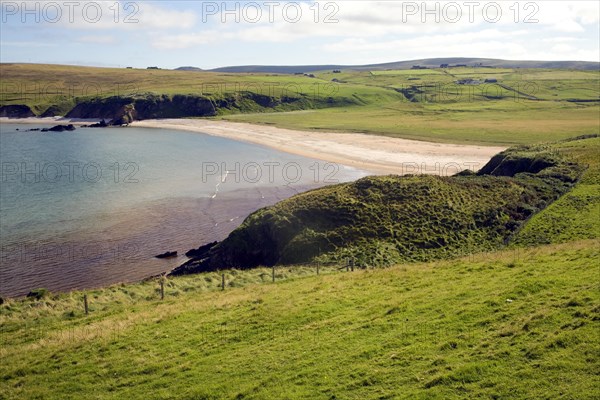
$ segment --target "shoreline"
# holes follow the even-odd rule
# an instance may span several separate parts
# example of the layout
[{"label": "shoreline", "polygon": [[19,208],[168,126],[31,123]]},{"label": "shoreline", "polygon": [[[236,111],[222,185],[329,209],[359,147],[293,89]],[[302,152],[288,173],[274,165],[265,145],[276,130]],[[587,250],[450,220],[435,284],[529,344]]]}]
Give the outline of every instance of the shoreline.
[{"label": "shoreline", "polygon": [[[304,157],[340,164],[381,175],[392,174],[424,174],[453,175],[461,170],[470,169],[475,171],[481,168],[496,154],[506,149],[506,147],[492,146],[446,144],[357,133],[319,132],[290,130],[271,126],[206,119],[157,119],[151,120],[136,121],[129,126],[144,128],[169,129],[200,133],[264,146],[280,151]],[[98,119],[85,120],[52,117],[48,118],[26,118],[20,119],[0,118],[0,123],[33,124],[50,124],[69,123],[80,125],[97,122]]]}]

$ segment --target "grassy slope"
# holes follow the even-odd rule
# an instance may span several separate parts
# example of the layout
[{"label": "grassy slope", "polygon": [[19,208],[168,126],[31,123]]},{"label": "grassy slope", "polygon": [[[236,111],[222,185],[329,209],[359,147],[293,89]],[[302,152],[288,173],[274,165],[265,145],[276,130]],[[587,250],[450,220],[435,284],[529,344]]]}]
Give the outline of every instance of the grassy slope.
[{"label": "grassy slope", "polygon": [[581,180],[575,188],[552,204],[542,213],[535,215],[519,234],[515,241],[516,245],[534,245],[548,243],[560,243],[567,242],[576,238],[600,238],[600,161],[599,157],[600,137],[583,141],[567,141],[555,147],[560,151],[567,154],[578,163],[589,165],[589,169],[584,174]]},{"label": "grassy slope", "polygon": [[[132,285],[121,285],[89,292],[92,313],[83,316],[80,292],[53,296],[38,302],[30,300],[10,300],[0,307],[0,378],[2,399],[137,398],[231,399],[296,398],[316,399],[467,398],[521,399],[542,398],[591,399],[600,396],[600,306],[598,229],[594,239],[580,240],[590,235],[587,229],[572,229],[566,238],[555,234],[550,241],[571,240],[567,243],[478,254],[465,258],[433,263],[401,265],[386,269],[342,273],[329,270],[319,277],[309,267],[277,271],[278,283],[270,284],[269,270],[227,271],[228,290],[218,291],[220,279],[217,273],[180,277],[167,281],[167,300],[159,302],[156,281]],[[596,148],[587,141],[562,143],[567,155],[589,161],[590,167],[575,190],[593,185],[599,174]],[[559,200],[528,223],[537,230],[548,212],[568,216],[574,227],[589,223],[586,213],[573,213]],[[587,199],[592,210],[600,203],[597,197]]]},{"label": "grassy slope", "polygon": [[[211,250],[177,270],[175,274],[207,271],[229,267],[245,269],[263,265],[289,265],[316,261],[341,263],[350,256],[359,266],[386,266],[401,262],[429,261],[435,259],[446,259],[481,251],[502,248],[510,240],[529,216],[545,208],[572,187],[585,168],[573,162],[569,154],[560,155],[553,145],[513,147],[495,157],[476,175],[443,177],[425,176],[403,176],[367,177],[354,182],[326,187],[304,193],[257,211],[249,216],[242,225]],[[600,152],[600,140],[596,138],[573,142],[591,154]]]},{"label": "grassy slope", "polygon": [[[152,70],[135,70],[79,67],[1,64],[2,82],[1,104],[29,104],[40,113],[53,103],[66,111],[78,101],[97,95],[104,97],[137,93],[196,94],[218,99],[233,93],[248,91],[279,97],[286,94],[301,95],[321,108],[331,96],[335,106],[314,110],[252,113],[255,107],[242,108],[243,114],[231,114],[226,111],[219,117],[234,121],[271,124],[287,128],[362,132],[441,142],[499,144],[532,143],[554,141],[580,134],[598,133],[599,103],[572,103],[569,99],[597,100],[600,92],[600,72],[532,69],[485,69],[457,68],[445,73],[440,70],[411,71],[347,72],[336,74],[329,72],[316,73],[316,78],[285,75],[237,74]],[[459,86],[453,82],[465,78],[497,78],[507,89],[495,85]],[[396,90],[414,87],[419,91],[412,103]],[[535,96],[539,101],[528,100],[519,92]],[[344,83],[332,84],[331,79],[339,79]]]},{"label": "grassy slope", "polygon": [[498,399],[563,398],[592,399],[598,395],[600,306],[597,263],[597,242],[584,241],[512,252],[485,254],[443,263],[400,266],[389,269],[308,277],[277,283],[202,294],[182,293],[165,301],[129,300],[126,307],[116,305],[117,311],[97,311],[87,318],[79,311],[67,317],[60,314],[61,300],[47,302],[51,305],[27,306],[29,314],[47,314],[38,326],[34,319],[22,320],[18,314],[2,317],[20,326],[17,332],[3,334],[0,398],[54,399],[109,398],[263,399],[268,398],[343,399],[440,398],[494,398]]},{"label": "grassy slope", "polygon": [[[406,99],[361,107],[312,110],[299,113],[289,113],[257,115],[248,114],[225,116],[228,120],[271,124],[291,128],[360,132],[381,134],[413,139],[455,143],[519,144],[554,141],[580,134],[597,133],[600,126],[598,103],[572,103],[567,99],[598,99],[600,91],[600,72],[594,71],[484,69],[458,68],[446,73],[436,70],[363,72],[349,72],[340,74],[324,73],[316,75],[323,80],[340,79],[343,83],[339,86],[358,84],[396,89],[409,89],[414,85],[422,92],[414,96],[415,103]],[[509,88],[501,88],[494,84],[475,86],[460,86],[453,83],[457,80],[465,78],[484,79],[494,77]],[[540,100],[528,100],[523,94],[533,95]],[[489,96],[499,96],[493,99]]]},{"label": "grassy slope", "polygon": [[[323,103],[331,96],[338,104],[371,104],[377,102],[396,101],[403,97],[400,94],[383,88],[357,84],[350,87],[339,87],[321,79],[290,75],[277,75],[237,74],[159,70],[121,69],[27,64],[1,64],[1,70],[3,83],[0,104],[28,104],[39,114],[46,110],[50,105],[58,104],[62,107],[72,107],[83,100],[98,97],[143,95],[147,93],[172,95],[177,94],[206,96],[214,100],[223,99],[230,95],[248,92],[279,98],[283,96],[302,97],[313,103]],[[359,91],[360,98],[353,97]],[[244,111],[253,111],[252,107]]]}]

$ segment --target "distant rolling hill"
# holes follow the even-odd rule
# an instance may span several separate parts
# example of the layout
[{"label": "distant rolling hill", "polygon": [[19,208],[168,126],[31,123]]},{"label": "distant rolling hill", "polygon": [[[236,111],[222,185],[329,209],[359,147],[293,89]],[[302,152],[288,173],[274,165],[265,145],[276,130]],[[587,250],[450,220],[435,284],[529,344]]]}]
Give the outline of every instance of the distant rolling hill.
[{"label": "distant rolling hill", "polygon": [[197,67],[189,66],[185,66],[177,68],[174,70],[181,71],[203,71],[203,69]]},{"label": "distant rolling hill", "polygon": [[[544,68],[590,70],[596,70],[600,69],[600,63],[596,62],[576,61],[536,61],[508,60],[484,58],[458,58],[436,58],[412,60],[379,64],[361,65],[314,65],[292,66],[277,66],[255,65],[223,67],[209,70],[215,72],[246,73],[281,73],[283,74],[304,73],[327,70],[340,69],[365,70],[408,69],[415,65],[427,67],[439,67],[443,64],[455,65],[460,64],[464,64],[470,66],[486,66],[502,68]],[[182,67],[181,69],[189,70],[193,67]]]}]

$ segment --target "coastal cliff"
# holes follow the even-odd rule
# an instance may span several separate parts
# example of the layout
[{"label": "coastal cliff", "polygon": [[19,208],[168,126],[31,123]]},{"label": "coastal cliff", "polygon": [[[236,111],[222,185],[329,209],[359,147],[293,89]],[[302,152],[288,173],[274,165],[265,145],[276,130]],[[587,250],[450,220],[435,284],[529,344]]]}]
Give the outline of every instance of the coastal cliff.
[{"label": "coastal cliff", "polygon": [[167,95],[150,94],[130,96],[117,96],[101,98],[78,99],[74,106],[70,107],[65,110],[64,105],[52,105],[38,115],[28,105],[6,105],[0,107],[0,116],[12,118],[43,117],[65,116],[67,118],[94,119],[102,119],[110,121],[110,125],[126,125],[134,121],[153,119],[207,117],[223,114],[250,112],[287,111],[319,108],[335,105],[344,105],[353,104],[353,101],[345,98],[339,99],[315,99],[305,95],[276,97],[250,92],[242,92],[228,96],[213,98],[200,95]]},{"label": "coastal cliff", "polygon": [[165,118],[201,117],[217,115],[215,106],[209,99],[199,96],[176,95],[172,96],[164,95],[149,95],[142,97],[112,97],[100,99],[94,99],[80,103],[67,113],[66,118],[98,118],[111,120],[113,125],[124,125],[137,120]]},{"label": "coastal cliff", "polygon": [[4,106],[0,106],[0,117],[11,118],[22,118],[35,117],[36,115],[29,106],[25,105],[6,105]]}]

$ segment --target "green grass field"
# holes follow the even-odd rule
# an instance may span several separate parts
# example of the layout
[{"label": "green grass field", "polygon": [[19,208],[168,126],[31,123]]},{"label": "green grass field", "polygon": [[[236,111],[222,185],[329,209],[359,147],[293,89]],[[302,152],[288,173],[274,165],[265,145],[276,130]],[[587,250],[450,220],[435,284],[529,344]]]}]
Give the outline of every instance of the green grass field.
[{"label": "green grass field", "polygon": [[[167,299],[161,302],[150,284],[110,288],[91,293],[92,313],[87,317],[82,313],[79,293],[2,306],[2,340],[0,374],[2,399],[79,399],[83,398],[176,399],[443,399],[484,398],[507,399],[555,398],[594,399],[599,395],[600,307],[597,261],[598,241],[579,241],[561,245],[475,255],[466,259],[426,264],[401,265],[389,269],[336,273],[262,284],[205,293],[167,290]],[[190,287],[204,284],[205,276],[178,278],[177,287],[183,278]],[[95,296],[105,300],[102,306],[95,306]]]},{"label": "green grass field", "polygon": [[[582,134],[598,133],[600,125],[599,113],[600,71],[521,69],[457,68],[446,70],[408,70],[367,72],[349,71],[335,74],[331,71],[316,73],[314,78],[298,75],[237,74],[156,70],[119,69],[21,64],[1,64],[2,82],[0,105],[28,104],[39,114],[54,104],[65,113],[77,103],[95,97],[125,96],[135,94],[196,94],[217,100],[227,96],[248,92],[279,98],[286,96],[302,98],[304,110],[288,112],[284,109],[272,110],[247,106],[234,110],[221,109],[219,118],[305,130],[358,132],[440,142],[510,145],[554,141]],[[493,78],[499,82],[477,85],[456,85],[456,81],[468,78],[483,80]]]}]

